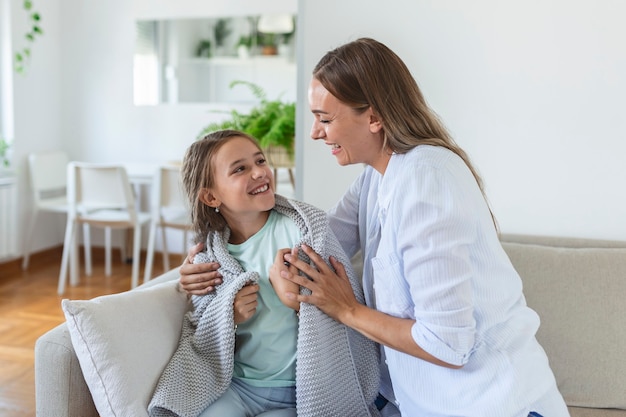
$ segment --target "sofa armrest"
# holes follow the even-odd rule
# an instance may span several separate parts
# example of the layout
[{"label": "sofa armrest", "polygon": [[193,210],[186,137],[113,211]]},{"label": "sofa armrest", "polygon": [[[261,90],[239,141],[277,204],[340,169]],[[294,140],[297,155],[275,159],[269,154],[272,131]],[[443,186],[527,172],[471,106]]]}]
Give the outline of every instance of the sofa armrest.
[{"label": "sofa armrest", "polygon": [[92,398],[83,376],[78,360],[74,351],[66,323],[63,323],[46,333],[37,340],[35,347],[35,389],[37,417],[44,417],[97,417],[98,415]]},{"label": "sofa armrest", "polygon": [[[35,343],[35,380],[36,412],[38,417],[98,417],[98,413],[86,383],[77,357],[73,347],[67,324],[65,322],[42,335]],[[179,278],[178,268],[175,268],[136,288],[144,288]]]}]

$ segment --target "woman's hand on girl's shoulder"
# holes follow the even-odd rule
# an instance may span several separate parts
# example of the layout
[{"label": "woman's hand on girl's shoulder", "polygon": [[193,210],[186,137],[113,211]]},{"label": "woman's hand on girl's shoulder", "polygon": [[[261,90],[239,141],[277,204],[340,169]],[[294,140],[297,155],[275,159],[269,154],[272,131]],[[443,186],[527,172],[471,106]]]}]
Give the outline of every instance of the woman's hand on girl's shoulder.
[{"label": "woman's hand on girl's shoulder", "polygon": [[190,295],[205,295],[215,290],[216,286],[222,283],[222,276],[218,271],[219,263],[215,262],[194,264],[193,260],[196,254],[200,252],[203,248],[203,244],[199,243],[189,249],[188,254],[180,268],[180,274],[179,285],[180,289]]}]

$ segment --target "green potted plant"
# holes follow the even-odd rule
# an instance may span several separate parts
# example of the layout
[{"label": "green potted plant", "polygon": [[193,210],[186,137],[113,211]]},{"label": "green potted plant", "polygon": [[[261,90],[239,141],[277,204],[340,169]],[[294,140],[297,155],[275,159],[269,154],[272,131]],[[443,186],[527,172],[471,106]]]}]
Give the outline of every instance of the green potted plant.
[{"label": "green potted plant", "polygon": [[237,53],[239,57],[240,58],[245,59],[249,58],[250,54],[250,49],[252,46],[252,37],[248,35],[241,35],[237,43]]},{"label": "green potted plant", "polygon": [[198,138],[202,138],[208,133],[216,130],[233,129],[242,131],[256,138],[264,151],[271,166],[293,168],[295,131],[295,102],[286,102],[279,99],[269,100],[264,89],[257,84],[246,81],[236,80],[230,83],[230,88],[239,85],[247,86],[259,101],[258,105],[254,106],[248,113],[243,113],[233,109],[229,113],[231,117],[225,121],[208,124],[200,133]]},{"label": "green potted plant", "polygon": [[232,31],[230,27],[230,19],[218,19],[213,27],[213,32],[216,45],[216,56],[224,55],[224,44],[226,39]]},{"label": "green potted plant", "polygon": [[257,43],[261,46],[261,55],[277,55],[277,35],[273,33],[266,33],[258,32],[258,36]]},{"label": "green potted plant", "polygon": [[198,42],[196,49],[196,56],[199,57],[206,58],[210,58],[212,54],[211,52],[212,50],[212,44],[211,40],[207,39],[203,39]]}]

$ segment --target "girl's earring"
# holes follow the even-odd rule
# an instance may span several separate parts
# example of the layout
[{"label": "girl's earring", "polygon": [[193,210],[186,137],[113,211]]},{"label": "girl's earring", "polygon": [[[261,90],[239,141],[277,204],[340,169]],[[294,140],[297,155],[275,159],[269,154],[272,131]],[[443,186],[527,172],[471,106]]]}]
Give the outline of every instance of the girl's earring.
[{"label": "girl's earring", "polygon": [[220,212],[219,207],[215,207],[215,212],[218,213]]}]

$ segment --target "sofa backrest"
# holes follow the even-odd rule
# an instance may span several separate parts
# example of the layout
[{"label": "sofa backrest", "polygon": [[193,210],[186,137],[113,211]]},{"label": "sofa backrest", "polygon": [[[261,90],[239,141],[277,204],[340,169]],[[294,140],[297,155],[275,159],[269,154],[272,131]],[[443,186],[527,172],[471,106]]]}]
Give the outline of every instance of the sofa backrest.
[{"label": "sofa backrest", "polygon": [[525,295],[528,305],[538,313],[542,323],[536,336],[547,353],[561,392],[569,406],[626,409],[626,242],[617,242],[602,240],[504,235],[500,238],[504,248],[523,281]]}]

